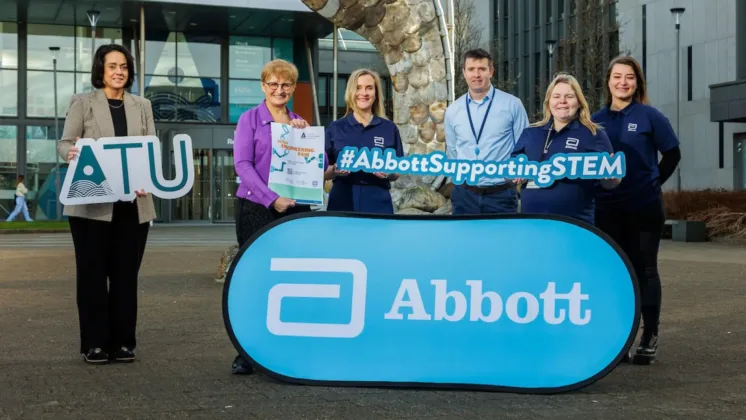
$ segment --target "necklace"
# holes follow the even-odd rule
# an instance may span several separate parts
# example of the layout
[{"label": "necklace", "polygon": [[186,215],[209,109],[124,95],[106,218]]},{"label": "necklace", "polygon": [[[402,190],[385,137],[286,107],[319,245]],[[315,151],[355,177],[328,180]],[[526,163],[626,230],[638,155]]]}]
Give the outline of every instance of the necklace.
[{"label": "necklace", "polygon": [[121,103],[117,106],[113,106],[110,102],[108,103],[110,108],[116,109],[121,108],[124,104],[123,99]]}]

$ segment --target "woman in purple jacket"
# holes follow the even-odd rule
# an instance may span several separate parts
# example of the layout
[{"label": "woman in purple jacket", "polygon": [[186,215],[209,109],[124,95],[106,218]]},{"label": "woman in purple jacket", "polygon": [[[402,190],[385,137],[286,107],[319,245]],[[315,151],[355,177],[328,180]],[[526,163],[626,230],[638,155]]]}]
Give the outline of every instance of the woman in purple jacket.
[{"label": "woman in purple jacket", "polygon": [[[236,232],[239,248],[260,229],[277,219],[288,215],[310,211],[310,205],[297,205],[294,200],[280,196],[268,188],[272,151],[271,122],[285,123],[297,128],[304,128],[309,125],[304,119],[287,108],[287,104],[293,95],[298,77],[298,71],[295,65],[284,60],[277,59],[266,63],[261,74],[261,83],[265,98],[260,104],[242,114],[238,122],[234,138],[234,164],[240,183],[236,196]],[[233,363],[232,370],[234,374],[244,374],[253,372],[251,365],[238,354]],[[324,168],[326,171],[327,161],[325,156]]]}]

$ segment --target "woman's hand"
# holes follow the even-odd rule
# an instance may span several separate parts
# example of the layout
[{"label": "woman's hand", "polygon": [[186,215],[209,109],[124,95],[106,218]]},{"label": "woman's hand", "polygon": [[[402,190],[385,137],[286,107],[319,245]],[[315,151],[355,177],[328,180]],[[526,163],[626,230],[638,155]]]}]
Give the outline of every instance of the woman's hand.
[{"label": "woman's hand", "polygon": [[332,165],[333,169],[333,172],[335,176],[345,176],[350,174],[350,171],[346,170],[338,170],[337,166],[336,165]]},{"label": "woman's hand", "polygon": [[290,125],[295,128],[299,128],[300,129],[308,127],[310,125],[303,119],[295,119],[291,120]]},{"label": "woman's hand", "polygon": [[388,178],[389,174],[383,173],[381,172],[377,172],[373,174],[379,178],[384,179]]},{"label": "woman's hand", "polygon": [[142,189],[138,191],[135,191],[137,197],[145,197],[149,194],[145,192],[144,189]]},{"label": "woman's hand", "polygon": [[296,206],[296,201],[283,197],[278,197],[272,204],[275,210],[282,213],[286,212],[288,208]]},{"label": "woman's hand", "polygon": [[[78,155],[79,150],[78,148],[73,146],[69,150],[66,156],[67,162],[68,163]],[[80,138],[81,137],[76,137],[76,143]]]}]

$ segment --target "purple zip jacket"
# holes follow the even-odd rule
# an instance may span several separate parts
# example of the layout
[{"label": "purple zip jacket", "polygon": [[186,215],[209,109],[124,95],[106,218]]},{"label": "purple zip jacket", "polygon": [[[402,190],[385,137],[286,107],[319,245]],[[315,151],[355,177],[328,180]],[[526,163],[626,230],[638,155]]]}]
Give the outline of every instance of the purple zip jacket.
[{"label": "purple zip jacket", "polygon": [[[279,196],[268,188],[269,173],[272,153],[271,140],[271,124],[273,118],[264,100],[260,104],[242,114],[237,124],[233,146],[234,154],[234,164],[240,183],[236,194],[237,198],[244,198],[268,208]],[[288,109],[290,120],[303,118]],[[328,159],[325,153],[324,160],[324,171],[328,165]]]}]

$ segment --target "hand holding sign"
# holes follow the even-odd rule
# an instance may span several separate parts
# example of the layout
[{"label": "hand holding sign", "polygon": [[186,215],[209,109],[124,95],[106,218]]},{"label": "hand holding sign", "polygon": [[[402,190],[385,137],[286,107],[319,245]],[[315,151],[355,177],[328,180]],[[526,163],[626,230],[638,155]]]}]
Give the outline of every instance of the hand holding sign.
[{"label": "hand holding sign", "polygon": [[188,135],[180,134],[173,137],[173,145],[176,173],[175,180],[166,180],[162,173],[162,164],[159,139],[155,136],[112,137],[95,140],[86,138],[77,140],[75,147],[71,148],[67,156],[70,165],[60,193],[60,201],[65,205],[104,203],[119,201],[131,201],[138,197],[146,196],[148,191],[161,198],[170,199],[182,197],[191,190],[194,180],[194,168],[191,164],[192,142]]}]

